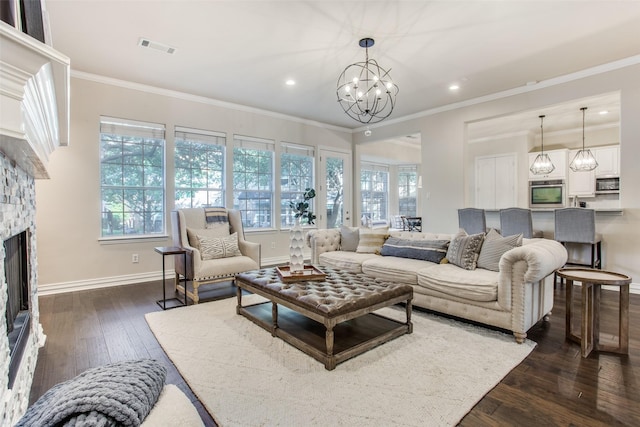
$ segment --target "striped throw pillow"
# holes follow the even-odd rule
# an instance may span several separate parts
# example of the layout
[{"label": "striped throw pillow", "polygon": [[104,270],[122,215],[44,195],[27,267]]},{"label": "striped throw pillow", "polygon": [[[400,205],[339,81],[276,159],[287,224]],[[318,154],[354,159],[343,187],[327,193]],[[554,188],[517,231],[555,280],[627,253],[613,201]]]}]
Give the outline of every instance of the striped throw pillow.
[{"label": "striped throw pillow", "polygon": [[388,227],[383,228],[372,229],[366,228],[361,228],[359,232],[359,240],[356,252],[359,253],[380,253],[380,252],[385,241],[388,236]]},{"label": "striped throw pillow", "polygon": [[477,267],[493,271],[499,271],[499,262],[503,254],[509,250],[522,245],[523,234],[514,235],[503,237],[495,230],[491,229],[486,236],[478,258]]}]

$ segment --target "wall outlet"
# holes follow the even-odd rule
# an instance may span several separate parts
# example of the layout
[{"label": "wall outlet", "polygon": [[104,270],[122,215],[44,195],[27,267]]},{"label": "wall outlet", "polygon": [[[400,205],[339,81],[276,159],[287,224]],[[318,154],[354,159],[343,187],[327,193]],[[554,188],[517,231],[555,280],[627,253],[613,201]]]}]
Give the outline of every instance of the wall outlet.
[{"label": "wall outlet", "polygon": [[275,249],[276,248],[276,244],[275,242],[271,242],[271,249]]},{"label": "wall outlet", "polygon": [[132,254],[132,263],[138,263],[139,261],[139,255],[137,254]]}]

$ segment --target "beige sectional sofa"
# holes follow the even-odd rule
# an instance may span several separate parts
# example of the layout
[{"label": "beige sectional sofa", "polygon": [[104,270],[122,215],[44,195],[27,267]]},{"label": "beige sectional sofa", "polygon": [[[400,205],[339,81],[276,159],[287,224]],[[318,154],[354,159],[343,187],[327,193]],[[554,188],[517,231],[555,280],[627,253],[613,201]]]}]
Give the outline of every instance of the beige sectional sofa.
[{"label": "beige sectional sofa", "polygon": [[[512,331],[517,342],[521,343],[525,340],[527,332],[533,325],[550,314],[553,306],[553,272],[567,262],[567,251],[561,244],[553,240],[537,238],[533,239],[522,239],[522,244],[507,251],[499,257],[499,272],[480,268],[469,270],[450,263],[439,263],[395,256],[382,256],[378,253],[361,253],[350,250],[341,250],[344,243],[339,229],[320,229],[308,233],[307,243],[311,248],[311,260],[313,264],[332,267],[365,274],[376,279],[411,284],[414,289],[413,305],[419,307]],[[389,236],[405,240],[434,241],[451,240],[456,235],[446,234],[395,231],[390,231]]]}]

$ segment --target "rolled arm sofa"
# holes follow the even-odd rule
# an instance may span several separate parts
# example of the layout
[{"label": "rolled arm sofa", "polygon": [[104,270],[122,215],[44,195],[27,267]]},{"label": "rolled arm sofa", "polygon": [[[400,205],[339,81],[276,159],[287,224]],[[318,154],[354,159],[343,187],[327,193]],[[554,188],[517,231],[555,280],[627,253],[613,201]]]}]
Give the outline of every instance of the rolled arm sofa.
[{"label": "rolled arm sofa", "polygon": [[[343,250],[343,237],[340,229],[320,229],[307,234],[307,243],[311,248],[311,260],[313,264],[342,269],[370,276],[374,279],[410,284],[414,290],[413,305],[437,312],[512,331],[518,344],[524,342],[528,331],[534,324],[550,315],[553,305],[554,271],[567,262],[567,250],[557,241],[546,239],[521,239],[521,245],[508,250],[499,256],[498,272],[480,268],[469,270],[450,263],[436,263],[425,260],[393,256],[383,256],[378,253],[362,253],[350,250]],[[388,236],[408,241],[450,241],[456,236],[451,234],[391,231]]]}]

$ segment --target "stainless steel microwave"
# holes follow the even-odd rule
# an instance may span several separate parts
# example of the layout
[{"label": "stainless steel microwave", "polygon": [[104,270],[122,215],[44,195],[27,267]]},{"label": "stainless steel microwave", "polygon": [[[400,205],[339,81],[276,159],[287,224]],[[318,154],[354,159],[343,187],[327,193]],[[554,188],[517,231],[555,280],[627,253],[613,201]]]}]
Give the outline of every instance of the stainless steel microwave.
[{"label": "stainless steel microwave", "polygon": [[530,208],[561,208],[565,206],[565,184],[564,180],[541,180],[539,181],[530,181],[529,190],[529,204]]},{"label": "stainless steel microwave", "polygon": [[620,186],[619,177],[610,177],[606,178],[596,178],[596,194],[614,194],[619,192]]}]

